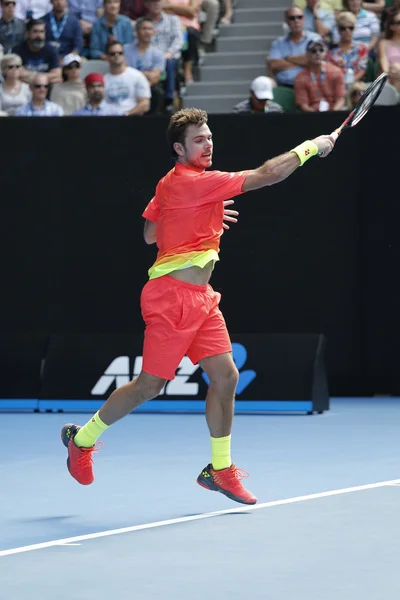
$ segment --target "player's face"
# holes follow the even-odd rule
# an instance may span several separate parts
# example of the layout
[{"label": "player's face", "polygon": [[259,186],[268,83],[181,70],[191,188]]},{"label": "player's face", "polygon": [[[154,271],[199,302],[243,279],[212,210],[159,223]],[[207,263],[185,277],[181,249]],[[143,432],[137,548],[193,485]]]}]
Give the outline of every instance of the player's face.
[{"label": "player's face", "polygon": [[190,125],[187,130],[186,134],[185,143],[182,147],[185,153],[183,159],[185,163],[201,169],[205,169],[210,167],[212,163],[213,144],[211,132],[207,124],[199,126],[197,125]]}]

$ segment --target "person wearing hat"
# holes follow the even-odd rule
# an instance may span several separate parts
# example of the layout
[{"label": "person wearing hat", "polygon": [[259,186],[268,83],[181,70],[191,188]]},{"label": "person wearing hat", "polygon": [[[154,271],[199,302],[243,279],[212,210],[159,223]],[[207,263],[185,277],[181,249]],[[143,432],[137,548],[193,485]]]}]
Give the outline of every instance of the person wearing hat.
[{"label": "person wearing hat", "polygon": [[272,113],[283,112],[282,106],[273,101],[273,88],[275,84],[271,78],[263,76],[259,76],[251,82],[249,98],[240,102],[233,107],[233,112],[241,114],[256,113],[267,114]]},{"label": "person wearing hat", "polygon": [[118,116],[122,114],[120,110],[104,101],[105,85],[104,76],[100,73],[92,73],[87,75],[84,81],[86,86],[88,101],[86,105],[80,109],[77,110],[72,113],[73,116]]},{"label": "person wearing hat", "polygon": [[295,97],[295,101],[300,110],[306,112],[315,112],[334,111],[343,110],[345,103],[346,91],[344,81],[344,76],[342,70],[338,67],[325,61],[327,49],[323,41],[314,40],[307,43],[307,66],[296,77],[294,85]]},{"label": "person wearing hat", "polygon": [[84,107],[87,101],[87,94],[85,85],[81,78],[81,56],[72,53],[65,56],[62,62],[62,72],[63,82],[54,85],[51,90],[50,99],[57,104],[62,107],[66,116],[72,115],[73,112]]}]

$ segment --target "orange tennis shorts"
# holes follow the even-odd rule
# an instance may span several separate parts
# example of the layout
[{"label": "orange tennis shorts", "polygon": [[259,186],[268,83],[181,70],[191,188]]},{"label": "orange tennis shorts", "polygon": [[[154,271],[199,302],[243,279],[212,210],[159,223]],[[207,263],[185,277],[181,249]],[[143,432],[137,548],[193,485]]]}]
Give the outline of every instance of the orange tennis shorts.
[{"label": "orange tennis shorts", "polygon": [[219,308],[221,295],[213,290],[211,285],[200,285],[183,282],[166,275],[148,281],[142,290],[141,299],[141,312],[146,325],[145,329],[143,355],[143,372],[169,380],[174,379],[176,370],[186,354],[195,365],[204,358],[232,351],[231,343],[224,318]]}]

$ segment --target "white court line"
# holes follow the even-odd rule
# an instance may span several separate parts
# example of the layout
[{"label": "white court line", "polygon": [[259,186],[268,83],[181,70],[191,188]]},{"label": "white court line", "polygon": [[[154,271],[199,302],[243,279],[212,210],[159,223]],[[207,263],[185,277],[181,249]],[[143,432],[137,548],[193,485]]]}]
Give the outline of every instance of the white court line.
[{"label": "white court line", "polygon": [[138,525],[88,534],[46,542],[15,548],[0,551],[0,557],[49,548],[51,547],[76,544],[78,542],[105,537],[165,526],[200,520],[214,517],[222,515],[253,511],[271,507],[297,503],[305,501],[334,496],[373,489],[400,484],[400,479],[395,479],[381,482],[340,489],[283,499],[249,506],[244,504],[237,508],[223,510],[167,520]]}]

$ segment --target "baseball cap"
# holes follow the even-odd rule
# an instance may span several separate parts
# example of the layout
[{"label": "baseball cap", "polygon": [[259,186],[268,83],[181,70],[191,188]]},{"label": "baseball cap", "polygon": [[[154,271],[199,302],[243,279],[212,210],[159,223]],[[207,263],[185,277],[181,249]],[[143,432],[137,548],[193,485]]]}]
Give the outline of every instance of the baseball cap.
[{"label": "baseball cap", "polygon": [[102,74],[100,73],[91,73],[86,76],[86,77],[84,81],[86,86],[92,85],[94,83],[99,82],[97,83],[102,83],[104,86],[104,78]]},{"label": "baseball cap", "polygon": [[76,54],[70,53],[71,54],[67,54],[63,59],[63,66],[68,66],[74,62],[76,62],[79,64],[81,64],[81,58],[80,56]]},{"label": "baseball cap", "polygon": [[319,46],[325,49],[327,47],[322,39],[314,39],[309,41],[306,47],[307,52],[316,46]]},{"label": "baseball cap", "polygon": [[251,86],[251,90],[255,95],[258,100],[273,100],[273,83],[270,77],[263,76],[259,76],[252,81]]}]

